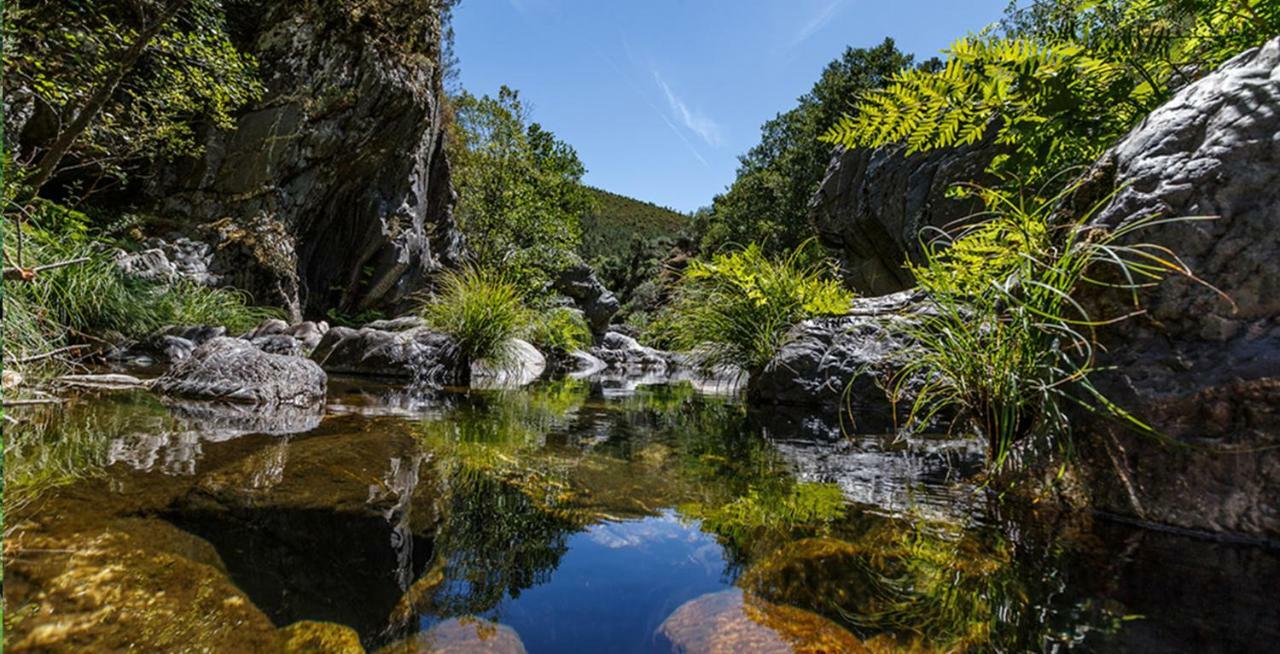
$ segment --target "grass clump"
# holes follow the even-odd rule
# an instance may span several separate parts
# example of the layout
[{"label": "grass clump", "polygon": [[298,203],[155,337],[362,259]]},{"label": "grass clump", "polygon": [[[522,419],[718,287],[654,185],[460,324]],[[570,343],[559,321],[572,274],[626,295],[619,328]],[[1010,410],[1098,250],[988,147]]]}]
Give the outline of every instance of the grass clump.
[{"label": "grass clump", "polygon": [[[7,261],[21,261],[24,268],[80,260],[72,265],[39,272],[29,281],[7,281],[3,289],[3,345],[7,367],[24,369],[24,361],[86,338],[131,339],[143,338],[169,325],[219,325],[235,331],[247,330],[267,318],[279,316],[279,310],[252,306],[250,296],[238,290],[210,288],[186,279],[160,282],[127,277],[114,262],[113,240],[50,220],[66,209],[46,206],[38,218],[49,230],[30,224],[22,227],[21,258],[18,254],[19,240],[11,221],[3,221],[4,250]],[[55,359],[41,359],[44,367],[59,367]]]},{"label": "grass clump", "polygon": [[800,264],[803,246],[781,261],[768,258],[758,244],[739,251],[716,255],[709,260],[692,261],[681,280],[667,326],[675,345],[697,353],[702,363],[710,367],[734,365],[750,373],[762,370],[781,347],[788,331],[796,323],[815,316],[845,313],[854,297],[819,266]]},{"label": "grass clump", "polygon": [[532,319],[526,330],[529,341],[540,350],[565,353],[586,349],[592,345],[593,336],[590,328],[582,312],[566,307],[556,307],[540,313]]},{"label": "grass clump", "polygon": [[1139,312],[1136,290],[1172,274],[1192,275],[1169,249],[1148,243],[1130,244],[1134,232],[1166,220],[1142,219],[1113,230],[1088,224],[1096,208],[1073,220],[1054,220],[1053,212],[1067,192],[1057,198],[1028,200],[1007,192],[978,189],[989,210],[986,219],[955,234],[943,234],[926,244],[924,260],[910,269],[935,306],[935,314],[901,327],[922,346],[899,373],[892,390],[899,399],[909,393],[908,379],[927,379],[912,401],[909,423],[925,426],[942,413],[951,413],[987,439],[994,467],[1002,467],[1013,444],[1031,435],[1046,437],[1066,453],[1071,449],[1068,407],[1076,405],[1123,420],[1145,431],[1150,429],[1105,397],[1089,380],[1097,368],[1095,327],[1129,317],[1098,321],[1075,299],[1086,285],[1120,287],[1133,293],[1134,314]]},{"label": "grass clump", "polygon": [[423,309],[423,316],[433,328],[454,337],[467,360],[502,365],[511,357],[510,341],[521,334],[529,322],[529,315],[517,286],[500,274],[476,268],[461,270],[443,275],[437,298]]}]

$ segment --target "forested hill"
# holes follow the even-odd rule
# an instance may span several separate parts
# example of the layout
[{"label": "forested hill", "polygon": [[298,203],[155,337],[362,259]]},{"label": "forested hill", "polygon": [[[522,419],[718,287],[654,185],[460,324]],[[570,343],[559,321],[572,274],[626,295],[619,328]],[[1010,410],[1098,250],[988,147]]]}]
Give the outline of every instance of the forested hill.
[{"label": "forested hill", "polygon": [[671,209],[599,189],[589,188],[596,202],[596,209],[582,220],[582,241],[579,251],[585,259],[590,260],[598,256],[621,255],[636,237],[647,240],[664,236],[675,236],[689,224],[689,218]]}]

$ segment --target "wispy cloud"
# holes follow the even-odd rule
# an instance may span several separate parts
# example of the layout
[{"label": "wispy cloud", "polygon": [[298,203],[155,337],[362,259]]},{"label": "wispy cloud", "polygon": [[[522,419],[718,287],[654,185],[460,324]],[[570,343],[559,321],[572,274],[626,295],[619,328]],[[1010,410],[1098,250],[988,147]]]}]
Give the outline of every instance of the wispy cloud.
[{"label": "wispy cloud", "polygon": [[788,47],[795,47],[801,44],[828,25],[838,12],[846,0],[832,0],[825,5],[807,22],[794,34]]},{"label": "wispy cloud", "polygon": [[[685,145],[693,156],[705,167],[710,168],[709,164],[693,144],[681,131],[649,97],[623,68],[616,63],[612,58],[597,46],[595,46],[596,52],[641,99],[644,103],[650,107],[654,112]],[[624,46],[628,51],[630,57],[630,50],[624,40]]]},{"label": "wispy cloud", "polygon": [[674,117],[690,131],[699,136],[703,141],[712,146],[719,146],[722,142],[720,125],[710,118],[689,108],[681,98],[675,94],[655,68],[653,74],[656,82],[663,92]]}]

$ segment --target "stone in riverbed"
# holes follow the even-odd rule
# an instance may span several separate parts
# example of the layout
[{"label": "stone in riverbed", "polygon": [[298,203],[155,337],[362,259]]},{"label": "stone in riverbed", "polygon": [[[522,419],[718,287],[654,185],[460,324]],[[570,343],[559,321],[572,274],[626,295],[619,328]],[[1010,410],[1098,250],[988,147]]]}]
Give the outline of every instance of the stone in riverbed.
[{"label": "stone in riverbed", "polygon": [[545,356],[531,344],[521,339],[512,339],[509,343],[506,361],[499,365],[481,362],[472,365],[472,385],[483,388],[514,388],[526,385],[539,378],[547,368],[547,361]]},{"label": "stone in riverbed", "polygon": [[669,355],[653,348],[640,345],[636,339],[615,331],[610,331],[603,336],[599,346],[592,349],[591,354],[605,363],[609,368],[632,371],[665,370],[669,364]]},{"label": "stone in riverbed", "polygon": [[365,654],[365,650],[361,644],[357,633],[349,627],[339,624],[304,620],[280,629],[284,642],[284,654]]},{"label": "stone in riverbed", "polygon": [[386,331],[367,327],[360,329],[334,327],[326,333],[310,357],[330,373],[398,378],[449,385],[463,385],[469,382],[470,368],[452,337],[422,327],[399,331]]},{"label": "stone in riverbed", "polygon": [[867,651],[861,642],[849,632],[830,620],[804,610],[771,603],[736,588],[703,596],[685,603],[663,622],[658,631],[673,646],[673,650],[685,654],[728,654],[742,652],[757,654],[826,653],[857,654]]},{"label": "stone in riverbed", "polygon": [[405,641],[378,650],[375,654],[524,654],[526,650],[518,634],[510,627],[478,618],[453,618],[437,624],[427,631]]},{"label": "stone in riverbed", "polygon": [[213,339],[197,348],[188,359],[177,364],[156,381],[154,388],[159,393],[179,396],[273,405],[311,406],[324,400],[328,380],[321,367],[308,359],[266,353],[245,340],[222,337]]}]

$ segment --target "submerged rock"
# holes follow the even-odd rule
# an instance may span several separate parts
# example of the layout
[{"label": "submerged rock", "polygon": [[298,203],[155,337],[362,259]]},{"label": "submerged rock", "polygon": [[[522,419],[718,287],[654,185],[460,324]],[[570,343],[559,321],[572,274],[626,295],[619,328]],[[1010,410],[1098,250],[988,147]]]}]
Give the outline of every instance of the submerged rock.
[{"label": "submerged rock", "polygon": [[771,603],[738,588],[705,595],[685,603],[663,622],[658,631],[673,647],[674,651],[684,654],[732,654],[743,652],[758,654],[828,653],[856,654],[867,651],[861,642],[849,632],[830,620],[804,610]]},{"label": "submerged rock", "polygon": [[399,331],[386,331],[368,327],[357,329],[336,326],[326,333],[310,357],[327,371],[333,373],[399,378],[445,385],[464,385],[470,381],[470,366],[464,359],[455,341],[449,336],[420,327]]},{"label": "submerged rock", "polygon": [[179,363],[155,382],[154,389],[162,394],[272,405],[310,406],[324,401],[328,378],[320,367],[308,359],[266,353],[244,340],[221,337],[210,340],[195,350],[189,358]]},{"label": "submerged rock", "polygon": [[[1081,205],[1120,189],[1095,218],[1096,225],[1114,228],[1153,216],[1216,216],[1215,220],[1167,223],[1136,232],[1130,240],[1167,246],[1213,289],[1177,275],[1139,292],[1145,315],[1098,330],[1104,350],[1093,382],[1114,401],[1187,447],[1171,447],[1116,426],[1093,424],[1098,438],[1092,439],[1095,499],[1099,507],[1176,526],[1232,532],[1280,541],[1280,309],[1280,83],[1280,37],[1231,60],[1214,73],[1180,90],[1170,101],[1150,115],[1104,157],[1093,172]],[[1133,311],[1129,294],[1089,288],[1082,301],[1093,320],[1106,320]]]},{"label": "submerged rock", "polygon": [[479,618],[453,618],[435,625],[425,632],[402,642],[377,650],[376,654],[524,654],[526,650],[518,634],[510,627]]},{"label": "submerged rock", "polygon": [[281,629],[281,634],[284,640],[284,654],[365,654],[365,650],[361,644],[357,633],[349,627],[340,624],[310,621],[299,621]]}]

